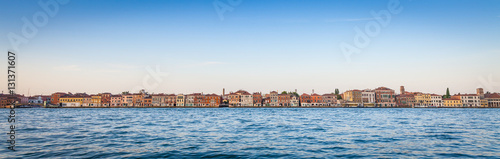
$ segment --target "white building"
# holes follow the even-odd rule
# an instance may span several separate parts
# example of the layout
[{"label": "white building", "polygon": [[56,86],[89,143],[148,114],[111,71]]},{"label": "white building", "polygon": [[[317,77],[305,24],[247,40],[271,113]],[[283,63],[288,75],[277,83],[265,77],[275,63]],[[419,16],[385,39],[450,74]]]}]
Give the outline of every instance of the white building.
[{"label": "white building", "polygon": [[443,105],[443,103],[442,96],[436,94],[432,94],[431,97],[431,106],[442,107]]},{"label": "white building", "polygon": [[[241,100],[241,106],[253,106],[253,98],[252,94],[249,93],[245,91],[246,92],[241,92],[240,96]],[[237,93],[239,93],[238,91]]]},{"label": "white building", "polygon": [[176,106],[185,106],[185,96],[182,94],[178,94],[176,98]]},{"label": "white building", "polygon": [[290,99],[290,106],[294,107],[298,107],[299,105],[299,97],[295,95],[289,95],[291,96]]},{"label": "white building", "polygon": [[278,92],[274,91],[273,91],[271,92],[270,93],[270,106],[279,106],[278,97],[279,99],[278,94]]},{"label": "white building", "polygon": [[362,93],[362,102],[365,103],[375,103],[375,92],[371,90],[367,89],[369,90],[363,90]]},{"label": "white building", "polygon": [[42,104],[44,102],[41,97],[42,96],[37,96],[39,97],[33,97],[28,99],[28,103],[38,104]]},{"label": "white building", "polygon": [[195,95],[193,94],[188,94],[190,95],[186,95],[185,99],[186,98],[184,102],[185,102],[185,106],[192,106],[190,107],[194,106],[195,99]]},{"label": "white building", "polygon": [[456,96],[460,96],[460,98],[462,101],[463,106],[466,107],[479,107],[481,106],[480,97],[478,95],[474,94],[459,94]]}]

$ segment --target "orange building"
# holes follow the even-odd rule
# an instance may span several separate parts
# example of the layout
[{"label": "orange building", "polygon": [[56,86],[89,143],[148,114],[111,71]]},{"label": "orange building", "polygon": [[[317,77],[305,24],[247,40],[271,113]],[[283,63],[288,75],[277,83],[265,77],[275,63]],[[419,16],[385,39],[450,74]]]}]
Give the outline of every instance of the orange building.
[{"label": "orange building", "polygon": [[140,93],[135,93],[133,94],[132,95],[132,99],[133,101],[132,106],[142,106],[143,102],[144,94]]},{"label": "orange building", "polygon": [[229,101],[229,105],[232,106],[241,106],[241,98],[240,94],[235,93],[231,93],[228,95]]},{"label": "orange building", "polygon": [[120,95],[111,95],[111,97],[110,106],[113,107],[121,106],[122,96]]},{"label": "orange building", "polygon": [[111,93],[104,93],[100,94],[101,96],[101,105],[105,107],[107,107],[111,105]]},{"label": "orange building", "polygon": [[284,107],[290,106],[290,98],[291,96],[287,94],[279,94],[278,96],[278,100],[279,106],[286,106]]},{"label": "orange building", "polygon": [[323,104],[323,100],[322,96],[315,93],[311,95],[311,106],[322,106]]},{"label": "orange building", "polygon": [[300,98],[300,105],[304,107],[312,106],[311,105],[311,96],[305,93],[301,95]]},{"label": "orange building", "polygon": [[213,94],[209,94],[204,96],[204,100],[203,104],[204,106],[213,107],[218,107],[220,105],[221,101],[221,97],[219,95]]},{"label": "orange building", "polygon": [[257,106],[258,107],[262,106],[262,97],[261,93],[257,92],[256,92],[254,93],[253,94],[253,106]]},{"label": "orange building", "polygon": [[51,96],[51,104],[55,105],[59,105],[60,103],[59,99],[63,96],[67,94],[62,92],[56,92],[58,93],[53,93]]},{"label": "orange building", "polygon": [[152,105],[152,99],[150,95],[149,97],[147,97],[143,98],[141,105],[143,107],[151,107]]}]

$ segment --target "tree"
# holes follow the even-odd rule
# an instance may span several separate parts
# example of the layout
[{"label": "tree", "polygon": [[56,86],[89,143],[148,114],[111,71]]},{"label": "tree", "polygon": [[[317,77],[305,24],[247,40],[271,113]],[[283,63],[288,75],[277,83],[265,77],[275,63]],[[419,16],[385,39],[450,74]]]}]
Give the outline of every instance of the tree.
[{"label": "tree", "polygon": [[288,94],[286,93],[288,92],[284,91],[280,94]]},{"label": "tree", "polygon": [[451,96],[450,95],[449,88],[447,88],[446,92],[446,96],[445,94],[446,98],[450,98]]},{"label": "tree", "polygon": [[341,95],[337,95],[337,99],[340,100],[342,99],[342,96]]},{"label": "tree", "polygon": [[121,95],[125,95],[129,94],[129,91],[126,91],[121,93],[123,94]]},{"label": "tree", "polygon": [[339,89],[335,89],[335,94],[338,95],[339,93]]}]

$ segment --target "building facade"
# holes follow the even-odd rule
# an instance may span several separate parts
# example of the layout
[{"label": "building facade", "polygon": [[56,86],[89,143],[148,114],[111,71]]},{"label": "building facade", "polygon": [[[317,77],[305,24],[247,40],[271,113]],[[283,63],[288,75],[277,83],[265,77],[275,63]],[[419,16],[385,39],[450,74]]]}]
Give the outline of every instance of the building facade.
[{"label": "building facade", "polygon": [[376,106],[379,107],[396,107],[395,94],[394,90],[384,87],[380,87],[374,90],[375,94]]},{"label": "building facade", "polygon": [[303,107],[310,107],[311,105],[311,96],[309,94],[303,93],[300,97],[300,105]]},{"label": "building facade", "polygon": [[443,105],[443,100],[441,95],[433,94],[431,94],[431,104],[430,106],[438,107],[442,107]]}]

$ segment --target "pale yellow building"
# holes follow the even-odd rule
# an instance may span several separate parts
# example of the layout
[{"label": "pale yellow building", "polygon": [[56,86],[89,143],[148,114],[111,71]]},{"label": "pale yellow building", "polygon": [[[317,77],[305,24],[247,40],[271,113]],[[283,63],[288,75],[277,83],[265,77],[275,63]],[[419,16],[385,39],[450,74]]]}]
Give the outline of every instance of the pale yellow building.
[{"label": "pale yellow building", "polygon": [[431,105],[431,94],[425,94],[421,93],[419,94],[418,94],[414,96],[415,98],[415,105],[418,106],[424,106],[426,107]]},{"label": "pale yellow building", "polygon": [[354,103],[362,103],[362,92],[359,90],[350,90],[343,93],[344,97],[343,99],[348,102],[351,103],[351,102]]},{"label": "pale yellow building", "polygon": [[100,107],[101,105],[101,100],[102,96],[100,95],[91,95],[91,101],[90,106],[95,107]]},{"label": "pale yellow building", "polygon": [[442,106],[447,107],[460,107],[464,106],[462,104],[462,100],[460,99],[453,98],[449,98],[447,99],[443,99],[443,103],[444,105]]}]

